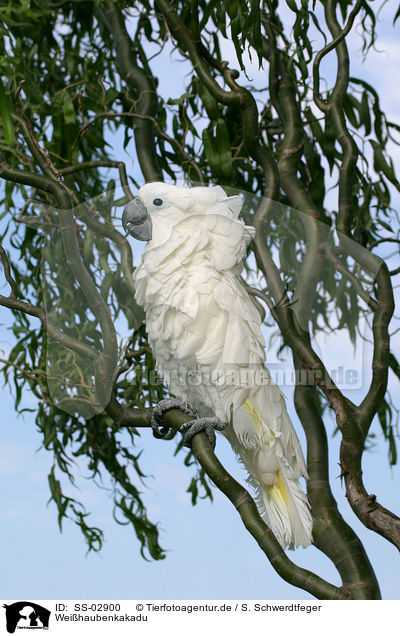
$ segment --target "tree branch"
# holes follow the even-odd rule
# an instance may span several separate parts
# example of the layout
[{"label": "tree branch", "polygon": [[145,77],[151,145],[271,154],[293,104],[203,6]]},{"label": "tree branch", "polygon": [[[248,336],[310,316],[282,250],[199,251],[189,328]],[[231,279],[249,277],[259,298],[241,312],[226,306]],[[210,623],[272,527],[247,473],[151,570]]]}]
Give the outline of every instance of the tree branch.
[{"label": "tree branch", "polygon": [[354,405],[348,398],[343,395],[330,376],[322,361],[304,337],[304,334],[299,333],[295,320],[290,300],[281,279],[278,268],[271,257],[263,241],[255,236],[257,264],[260,260],[266,272],[266,283],[275,302],[272,312],[281,332],[285,342],[290,346],[293,352],[302,363],[302,367],[309,370],[314,382],[324,393],[337,413],[338,424],[342,431],[347,429],[352,430],[354,423],[351,416]]},{"label": "tree branch", "polygon": [[333,129],[342,148],[342,160],[339,172],[339,194],[338,213],[336,226],[338,230],[349,236],[352,224],[354,211],[353,194],[354,171],[356,166],[358,155],[358,147],[347,129],[343,103],[347,92],[349,81],[349,57],[345,37],[350,30],[355,18],[362,6],[362,0],[358,0],[349,17],[346,27],[341,29],[336,16],[337,3],[332,0],[328,0],[325,4],[325,15],[329,30],[334,37],[335,47],[337,58],[337,77],[335,85],[328,101],[329,107],[329,114],[331,118]]},{"label": "tree branch", "polygon": [[267,32],[271,43],[269,85],[274,86],[273,97],[273,103],[283,123],[284,135],[279,148],[278,163],[280,182],[293,207],[305,213],[304,224],[307,248],[298,277],[295,293],[295,301],[297,301],[296,315],[300,325],[305,329],[309,319],[315,296],[317,284],[320,279],[320,272],[322,264],[318,248],[322,240],[321,233],[323,226],[314,220],[320,219],[320,215],[306,187],[298,177],[299,161],[304,145],[304,127],[296,97],[296,90],[287,68],[286,54],[280,51],[272,28],[267,26]]},{"label": "tree branch", "polygon": [[47,176],[32,172],[30,172],[11,167],[5,160],[4,156],[0,154],[0,177],[2,177],[6,180],[16,183],[30,186],[37,189],[48,193],[52,195],[60,206],[65,205],[66,209],[70,200],[68,194],[64,190],[55,180]]},{"label": "tree branch", "polygon": [[[172,34],[181,47],[187,51],[193,66],[200,80],[211,94],[218,102],[227,106],[237,107],[241,108],[243,143],[253,159],[259,163],[265,175],[265,196],[269,199],[277,199],[279,191],[279,178],[276,164],[270,152],[259,140],[258,111],[254,98],[250,91],[238,85],[235,80],[239,77],[238,71],[228,69],[226,62],[223,66],[224,80],[231,90],[227,91],[221,87],[211,74],[210,69],[191,33],[187,28],[168,0],[156,0],[156,3],[164,15]],[[261,215],[259,219],[260,226],[264,224]]]},{"label": "tree branch", "polygon": [[61,175],[68,175],[89,169],[104,167],[117,168],[119,172],[120,181],[127,199],[119,202],[122,204],[134,198],[129,186],[125,163],[121,161],[117,161],[102,159],[100,160],[87,161],[79,164],[68,166],[59,170]]},{"label": "tree branch", "polygon": [[[356,4],[350,13],[348,20],[345,26],[336,36],[333,40],[317,53],[313,65],[313,96],[315,104],[324,112],[328,112],[329,106],[320,96],[319,88],[320,82],[319,69],[322,59],[331,51],[339,45],[350,31],[353,25],[354,21],[362,6],[364,0],[357,0]],[[331,1],[328,0],[325,6],[330,15],[335,6],[333,6]],[[342,87],[341,81],[338,85],[338,93]]]},{"label": "tree branch", "polygon": [[114,326],[109,309],[105,303],[84,264],[80,252],[76,232],[71,195],[63,183],[59,183],[53,178],[12,168],[3,159],[0,163],[0,176],[14,182],[32,186],[50,193],[55,197],[59,207],[59,225],[62,237],[66,262],[79,284],[86,298],[91,309],[99,322],[103,340],[103,351],[97,359],[96,370],[96,387],[100,400],[108,401],[117,362],[117,340]]},{"label": "tree branch", "polygon": [[[117,57],[117,65],[121,74],[128,86],[141,95],[138,104],[138,114],[154,117],[157,113],[158,101],[153,78],[138,66],[136,53],[132,42],[126,29],[121,9],[114,3],[106,2],[97,10],[103,24],[111,33],[114,41]],[[145,179],[149,181],[163,181],[163,175],[157,161],[154,145],[154,131],[152,122],[146,119],[138,121],[134,129],[135,142],[140,166]]]},{"label": "tree branch", "polygon": [[382,263],[376,279],[377,287],[377,306],[375,310],[372,327],[374,338],[374,348],[372,362],[372,377],[369,389],[361,404],[355,410],[355,414],[359,427],[358,436],[345,436],[341,444],[340,460],[342,472],[345,480],[347,496],[352,509],[365,526],[381,535],[400,549],[400,519],[390,511],[379,504],[374,494],[368,494],[363,484],[361,464],[365,440],[373,419],[379,408],[386,393],[390,360],[389,324],[394,308],[393,295],[389,272],[386,264]]},{"label": "tree branch", "polygon": [[[380,598],[379,586],[370,562],[361,542],[353,530],[345,521],[339,511],[335,500],[332,494],[329,481],[329,468],[328,443],[325,427],[317,403],[315,387],[297,382],[295,389],[294,401],[296,410],[305,430],[307,441],[307,469],[309,477],[307,484],[307,491],[313,515],[313,533],[315,545],[333,561],[341,577],[344,588],[353,590],[354,598]],[[296,370],[301,371],[301,365],[295,355],[294,360]]]},{"label": "tree branch", "polygon": [[345,600],[351,598],[351,594],[347,589],[335,586],[327,582],[312,572],[296,565],[288,558],[271,531],[259,515],[256,504],[246,489],[242,486],[226,471],[213,452],[209,441],[205,433],[200,433],[193,438],[192,446],[195,456],[206,473],[215,484],[226,496],[236,508],[244,525],[256,541],[280,577],[291,584],[305,590],[317,598],[322,599],[338,599]]},{"label": "tree branch", "polygon": [[24,137],[33,156],[44,173],[51,178],[55,179],[62,187],[63,185],[61,175],[50,159],[48,155],[41,147],[37,141],[33,130],[32,123],[24,112],[20,97],[20,93],[25,82],[23,79],[19,84],[15,93],[15,100],[21,114],[21,118],[16,118],[21,128]]},{"label": "tree branch", "polygon": [[11,292],[9,296],[10,299],[14,299],[18,297],[19,292],[17,284],[15,280],[11,274],[10,264],[6,252],[0,244],[0,255],[1,259],[4,269],[5,277],[11,288]]},{"label": "tree branch", "polygon": [[319,249],[326,254],[331,261],[335,266],[336,270],[341,272],[351,283],[357,293],[372,311],[376,311],[378,304],[368,293],[363,287],[359,280],[349,271],[341,260],[336,255],[344,252],[343,248],[331,246],[327,242],[320,245]]},{"label": "tree branch", "polygon": [[15,298],[0,295],[0,305],[8,308],[12,310],[20,311],[28,315],[38,318],[42,323],[50,335],[66,347],[85,357],[88,357],[97,362],[98,360],[99,354],[89,346],[84,343],[73,338],[64,333],[56,327],[50,318],[43,309]]},{"label": "tree branch", "polygon": [[[255,502],[246,489],[237,482],[225,469],[217,458],[205,433],[199,433],[192,439],[192,449],[196,458],[206,473],[220,491],[230,500],[237,510],[247,531],[253,536],[273,567],[282,578],[291,584],[305,590],[319,599],[339,599],[344,600],[352,598],[352,592],[342,587],[338,587],[329,583],[313,573],[296,565],[289,559],[272,532],[260,516]],[[177,410],[172,409],[164,415],[165,427],[170,430],[166,433],[167,439],[171,438],[171,430],[178,431],[183,424],[193,418]],[[147,411],[141,408],[143,425],[148,419]],[[132,418],[138,409],[133,409]]]},{"label": "tree branch", "polygon": [[[64,333],[55,326],[53,322],[43,309],[26,302],[22,301],[11,295],[7,297],[0,295],[0,305],[16,311],[20,311],[28,315],[33,316],[39,319],[48,333],[62,345],[84,357],[92,359],[96,365],[99,363],[100,354],[88,345]],[[142,427],[149,427],[152,409],[130,409],[121,405],[112,392],[105,410],[117,425],[121,427],[128,426],[135,428]],[[179,419],[180,411],[176,411],[175,416]],[[15,290],[15,296],[18,296],[18,287]]]}]

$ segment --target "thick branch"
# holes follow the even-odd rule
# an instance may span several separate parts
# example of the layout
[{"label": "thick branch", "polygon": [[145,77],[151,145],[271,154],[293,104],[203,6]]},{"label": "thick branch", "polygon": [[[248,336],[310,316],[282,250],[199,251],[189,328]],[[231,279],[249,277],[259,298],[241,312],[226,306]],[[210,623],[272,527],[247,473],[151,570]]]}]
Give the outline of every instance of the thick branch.
[{"label": "thick branch", "polygon": [[296,565],[288,558],[271,531],[259,515],[256,504],[246,489],[242,486],[226,471],[213,452],[207,437],[203,432],[193,438],[192,448],[195,455],[200,464],[210,478],[215,484],[227,497],[235,507],[240,515],[244,525],[256,541],[280,577],[291,584],[301,588],[320,599],[348,599],[352,596],[346,589],[335,586],[327,582],[314,573]]},{"label": "thick branch", "polygon": [[[192,447],[195,456],[206,473],[222,493],[230,500],[237,510],[246,528],[256,541],[278,574],[289,583],[305,590],[319,599],[340,599],[344,600],[352,598],[352,594],[348,590],[333,585],[322,579],[317,575],[296,565],[289,559],[272,532],[262,519],[259,514],[256,504],[246,489],[237,482],[225,469],[216,457],[205,433],[199,433],[193,438]],[[166,427],[175,430],[179,430],[183,423],[192,419],[180,411],[170,410],[164,417]],[[148,419],[147,410],[141,409],[143,425]]]},{"label": "thick branch", "polygon": [[354,465],[357,461],[361,453],[358,445],[347,440],[343,440],[341,445],[340,464],[345,482],[347,498],[354,512],[360,520],[366,527],[387,539],[400,550],[400,518],[377,502],[375,495],[367,492],[363,484],[361,466],[357,472]]},{"label": "thick branch", "polygon": [[371,423],[379,408],[386,393],[390,360],[389,324],[394,308],[393,293],[389,274],[386,264],[382,263],[376,278],[377,290],[377,304],[374,315],[372,328],[374,339],[374,347],[372,363],[372,377],[368,393],[355,412],[359,429],[359,436],[345,436],[341,445],[340,459],[342,471],[345,480],[347,496],[352,509],[365,526],[381,535],[400,549],[400,519],[377,502],[375,495],[367,493],[363,483],[361,465],[365,439],[368,433]]},{"label": "thick branch", "polygon": [[[329,109],[329,105],[320,96],[319,88],[320,84],[320,79],[319,70],[322,59],[331,51],[339,45],[350,31],[353,25],[354,21],[362,6],[364,0],[357,0],[356,4],[350,13],[348,20],[344,28],[337,33],[336,37],[322,49],[317,54],[314,60],[313,67],[313,91],[314,101],[319,108],[326,113]],[[332,9],[335,9],[336,4],[329,0],[325,5],[327,11],[331,16]],[[339,82],[338,87],[338,93],[341,89],[341,85]]]},{"label": "thick branch", "polygon": [[[307,468],[309,476],[307,483],[307,491],[313,515],[313,533],[315,545],[331,559],[340,573],[343,585],[347,589],[351,589],[354,598],[380,598],[379,586],[367,555],[361,542],[353,530],[345,521],[339,511],[335,499],[332,494],[329,481],[329,468],[328,445],[325,427],[317,404],[315,387],[306,384],[296,383],[294,400],[296,410],[305,430],[307,441]],[[301,372],[301,367],[294,356],[296,369]]]},{"label": "thick branch", "polygon": [[278,47],[271,29],[270,38],[274,43],[270,67],[270,86],[274,85],[274,106],[280,114],[284,130],[284,137],[279,149],[278,167],[281,184],[293,207],[304,212],[307,216],[302,217],[306,238],[306,252],[298,275],[294,299],[297,303],[296,315],[300,325],[305,329],[309,319],[315,296],[317,284],[320,279],[320,273],[322,262],[318,249],[322,236],[323,225],[316,222],[320,215],[307,189],[298,176],[299,164],[304,144],[304,126],[301,118],[301,114],[297,101],[295,88],[287,70],[288,62]]},{"label": "thick branch", "polygon": [[6,180],[11,182],[30,186],[42,191],[46,192],[52,195],[60,206],[64,205],[68,208],[69,197],[62,187],[52,178],[36,173],[26,171],[11,167],[5,160],[3,156],[0,153],[0,177],[2,177]]},{"label": "thick branch", "polygon": [[338,214],[336,226],[338,230],[349,236],[352,224],[354,211],[353,192],[354,172],[358,156],[358,148],[347,128],[343,104],[347,92],[349,81],[349,57],[345,37],[351,28],[352,22],[361,8],[362,2],[358,0],[351,13],[345,29],[341,30],[336,14],[337,1],[328,0],[325,5],[325,15],[328,26],[337,43],[335,47],[337,58],[337,79],[333,90],[328,101],[329,107],[329,114],[331,118],[333,129],[342,148],[342,160],[339,172],[339,193]]},{"label": "thick branch", "polygon": [[[135,428],[150,427],[150,423],[152,410],[151,408],[136,408],[134,409],[125,407],[118,402],[114,394],[112,393],[108,404],[105,409],[107,413],[113,420],[116,425],[120,427],[130,427]],[[175,410],[174,413],[176,415],[182,412],[179,411]]]},{"label": "thick branch", "polygon": [[[137,110],[138,115],[147,115],[152,117],[156,115],[158,106],[157,95],[152,77],[138,66],[136,53],[131,39],[127,31],[121,10],[116,3],[104,2],[99,10],[99,15],[105,27],[109,30],[113,37],[117,56],[117,64],[120,72],[126,83],[139,95]],[[135,143],[142,173],[147,181],[163,181],[163,175],[157,161],[154,145],[154,127],[149,119],[138,120],[134,129]]]},{"label": "thick branch", "polygon": [[59,224],[62,235],[65,256],[67,264],[76,278],[87,300],[89,307],[96,317],[100,325],[103,342],[103,351],[99,359],[99,366],[97,375],[99,380],[97,388],[100,397],[108,395],[116,368],[117,360],[117,341],[115,329],[109,308],[100,294],[81,257],[76,232],[74,217],[70,210],[60,209],[59,214]]},{"label": "thick branch", "polygon": [[[92,359],[97,364],[99,364],[100,354],[83,342],[79,341],[74,338],[67,335],[57,328],[43,309],[15,298],[11,294],[8,298],[0,294],[0,305],[35,317],[39,319],[48,333],[62,345],[84,357]],[[141,427],[149,427],[151,414],[152,409],[129,409],[119,404],[113,393],[105,410],[108,414],[118,426],[128,426],[136,428]],[[176,411],[175,415],[179,418],[180,411]]]},{"label": "thick branch", "polygon": [[350,400],[343,395],[330,376],[322,361],[298,330],[293,311],[290,307],[291,303],[281,279],[279,271],[270,254],[262,238],[255,236],[256,247],[255,251],[257,262],[262,264],[262,271],[266,271],[266,282],[273,298],[275,303],[273,314],[285,341],[290,347],[301,363],[303,368],[309,370],[314,382],[324,393],[337,413],[338,424],[342,431],[347,429],[351,430],[355,427],[352,418],[344,415],[350,415],[354,406]]},{"label": "thick branch", "polygon": [[366,396],[357,409],[361,424],[365,435],[367,434],[373,418],[377,412],[385,394],[387,387],[390,350],[389,324],[394,310],[394,304],[393,291],[390,277],[386,263],[382,262],[376,278],[377,294],[377,301],[372,326],[374,345],[372,361],[372,376],[370,386]]}]

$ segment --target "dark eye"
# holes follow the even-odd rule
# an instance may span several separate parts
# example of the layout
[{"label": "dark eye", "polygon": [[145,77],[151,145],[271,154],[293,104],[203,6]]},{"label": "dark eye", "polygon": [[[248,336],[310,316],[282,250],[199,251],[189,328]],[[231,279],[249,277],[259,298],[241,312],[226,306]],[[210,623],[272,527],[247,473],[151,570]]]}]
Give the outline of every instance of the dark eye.
[{"label": "dark eye", "polygon": [[161,206],[163,204],[163,200],[160,198],[155,198],[153,201],[153,205],[157,206]]}]

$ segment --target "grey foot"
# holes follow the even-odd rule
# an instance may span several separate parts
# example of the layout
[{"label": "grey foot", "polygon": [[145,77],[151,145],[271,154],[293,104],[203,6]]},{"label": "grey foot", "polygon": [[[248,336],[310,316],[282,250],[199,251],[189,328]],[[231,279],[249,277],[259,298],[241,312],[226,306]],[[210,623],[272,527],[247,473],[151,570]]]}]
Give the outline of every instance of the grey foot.
[{"label": "grey foot", "polygon": [[166,412],[172,409],[178,409],[190,416],[195,417],[195,412],[190,408],[188,404],[182,402],[174,398],[168,398],[160,401],[153,409],[151,419],[151,425],[154,437],[161,439],[165,439],[169,437],[171,430],[168,426],[163,423],[163,418]]},{"label": "grey foot", "polygon": [[204,431],[207,435],[213,449],[215,448],[216,442],[215,429],[220,431],[226,428],[227,424],[222,422],[217,417],[205,417],[187,422],[180,427],[180,432],[184,434],[184,438],[183,442],[184,446],[191,448],[192,439],[198,432]]}]

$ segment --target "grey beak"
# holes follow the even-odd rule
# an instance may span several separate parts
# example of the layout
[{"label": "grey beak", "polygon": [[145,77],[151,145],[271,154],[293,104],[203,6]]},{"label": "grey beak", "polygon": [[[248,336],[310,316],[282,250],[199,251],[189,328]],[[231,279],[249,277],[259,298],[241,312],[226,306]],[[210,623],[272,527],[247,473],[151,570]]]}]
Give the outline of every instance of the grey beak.
[{"label": "grey beak", "polygon": [[152,237],[152,227],[151,220],[145,207],[141,200],[137,197],[130,201],[125,208],[122,215],[122,224],[125,231],[135,238],[142,241],[149,241]]}]

